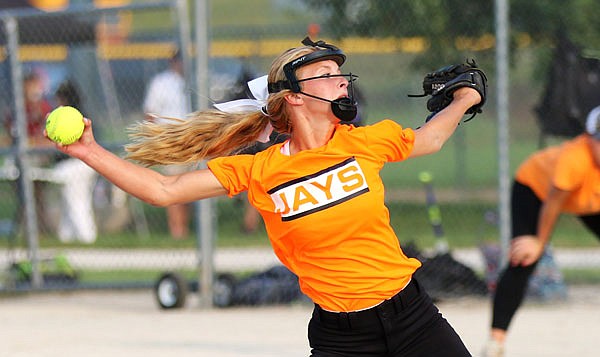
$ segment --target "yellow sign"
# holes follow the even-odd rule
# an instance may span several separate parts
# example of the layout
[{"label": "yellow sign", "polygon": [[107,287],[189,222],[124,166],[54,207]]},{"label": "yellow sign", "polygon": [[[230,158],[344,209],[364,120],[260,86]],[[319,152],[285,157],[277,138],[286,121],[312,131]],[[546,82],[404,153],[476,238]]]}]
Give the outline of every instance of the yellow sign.
[{"label": "yellow sign", "polygon": [[49,11],[57,11],[65,9],[69,4],[69,0],[29,0],[29,3],[33,6],[42,10]]},{"label": "yellow sign", "polygon": [[101,8],[116,7],[128,5],[130,2],[130,0],[94,0],[94,6]]}]

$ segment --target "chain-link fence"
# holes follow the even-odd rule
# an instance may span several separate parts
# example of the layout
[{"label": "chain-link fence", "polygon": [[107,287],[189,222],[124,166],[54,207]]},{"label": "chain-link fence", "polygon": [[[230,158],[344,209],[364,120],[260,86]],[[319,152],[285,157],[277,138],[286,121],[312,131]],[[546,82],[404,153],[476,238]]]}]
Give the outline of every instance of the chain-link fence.
[{"label": "chain-link fence", "polygon": [[[76,7],[59,12],[45,12],[34,9],[15,9],[5,12],[2,21],[3,58],[0,64],[0,82],[4,95],[0,104],[3,124],[2,204],[3,244],[7,251],[1,264],[8,269],[3,287],[13,288],[81,286],[101,284],[116,285],[124,281],[129,284],[152,280],[148,272],[159,269],[194,268],[194,250],[189,254],[187,250],[192,244],[173,244],[174,250],[166,252],[158,249],[171,243],[164,210],[154,209],[130,197],[77,161],[60,155],[43,137],[46,113],[60,105],[73,105],[93,121],[94,133],[98,141],[118,154],[122,155],[122,144],[127,140],[126,127],[144,118],[143,104],[148,84],[154,75],[166,69],[168,61],[177,48],[190,45],[181,37],[183,20],[179,18],[184,2],[164,2],[117,8]],[[224,99],[239,94],[236,82],[243,73],[243,65],[233,59],[231,65],[217,64],[230,71],[219,74],[229,80],[226,87],[214,87],[215,95]],[[138,258],[126,257],[126,246],[143,248]],[[182,54],[187,60],[190,54],[182,50]],[[128,274],[132,269],[143,274]]]},{"label": "chain-link fence", "polygon": [[[92,120],[97,141],[121,156],[127,127],[145,116],[144,102],[151,80],[168,67],[173,52],[180,48],[185,73],[185,91],[193,109],[197,109],[202,98],[218,102],[246,96],[246,81],[266,72],[275,55],[298,44],[304,36],[327,39],[342,48],[349,55],[345,70],[359,75],[361,117],[365,125],[388,117],[407,127],[419,127],[426,117],[425,100],[406,96],[420,93],[423,73],[466,58],[476,58],[490,78],[490,97],[483,113],[459,128],[440,154],[388,166],[383,171],[392,223],[405,250],[427,262],[442,261],[442,267],[452,266],[458,275],[439,283],[441,294],[484,294],[499,255],[498,197],[499,157],[496,80],[507,73],[497,73],[494,10],[490,4],[478,6],[476,11],[487,14],[487,22],[462,25],[441,34],[432,30],[440,21],[430,9],[431,23],[425,25],[417,8],[400,1],[262,1],[255,4],[233,1],[213,2],[206,18],[197,18],[200,1],[130,2],[119,8],[95,7],[88,3],[53,12],[24,9],[2,10],[0,73],[2,128],[2,160],[0,188],[0,228],[3,275],[1,290],[54,288],[117,287],[153,286],[163,271],[179,272],[195,289],[202,248],[197,204],[187,207],[186,234],[176,234],[169,225],[170,217],[166,209],[153,207],[132,198],[73,160],[61,156],[40,137],[46,112],[60,104],[58,96],[65,87],[78,92],[81,111]],[[217,220],[215,249],[211,259],[218,277],[215,294],[237,292],[218,304],[284,301],[296,296],[294,278],[279,269],[259,217],[247,207],[245,197],[214,200]],[[521,34],[512,38],[509,119],[512,133],[508,144],[510,172],[530,153],[539,147],[541,135],[534,109],[540,101],[546,82],[548,65],[553,43],[535,41],[534,37]],[[572,217],[563,217],[554,236],[555,256],[567,277],[590,277],[600,269],[596,239]],[[208,63],[209,91],[203,93],[197,83],[197,26],[210,24]],[[435,248],[444,238],[451,249],[450,262],[435,255]],[[280,287],[283,295],[266,297],[257,295],[266,285]],[[434,213],[426,204],[427,188],[432,188],[439,204]],[[418,178],[424,171],[431,180],[428,186]]]}]

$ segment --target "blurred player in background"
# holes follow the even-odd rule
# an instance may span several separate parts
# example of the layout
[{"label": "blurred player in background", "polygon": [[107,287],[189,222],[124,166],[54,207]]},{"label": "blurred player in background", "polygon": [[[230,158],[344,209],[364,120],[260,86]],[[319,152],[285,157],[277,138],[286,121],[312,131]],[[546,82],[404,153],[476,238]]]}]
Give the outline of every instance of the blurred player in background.
[{"label": "blurred player in background", "polygon": [[[164,71],[159,73],[153,77],[148,86],[143,106],[143,109],[146,114],[146,120],[153,121],[157,123],[171,122],[173,118],[184,119],[191,109],[189,95],[186,93],[182,55],[180,51],[176,50],[169,59],[169,67]],[[184,239],[189,235],[190,213],[191,205],[186,203],[174,204],[166,207],[167,221],[170,234],[174,239]],[[192,170],[192,164],[186,164],[184,165],[165,165],[161,169],[165,174],[172,175],[180,174]]]},{"label": "blurred player in background", "polygon": [[524,299],[528,282],[538,262],[551,238],[552,233],[560,215],[564,212],[578,216],[585,226],[600,239],[600,106],[590,112],[586,120],[586,132],[560,145],[543,149],[533,154],[523,162],[517,171],[512,190],[512,239],[509,254],[509,264],[500,275],[493,300],[493,312],[491,330],[491,338],[484,350],[484,356],[489,357],[503,356],[507,330],[514,315]]},{"label": "blurred player in background", "polygon": [[[63,242],[70,242],[77,241],[89,244],[95,242],[97,237],[97,229],[93,207],[93,190],[96,177],[96,172],[79,160],[62,155],[58,159],[53,171],[56,180],[61,183],[61,215],[57,230],[59,239]],[[82,105],[82,101],[79,91],[74,83],[67,79],[61,83],[55,92],[56,101],[58,106],[72,106],[85,114]]]},{"label": "blurred player in background", "polygon": [[[478,91],[469,86],[459,88],[453,92],[450,104],[418,129],[405,128],[390,119],[360,127],[339,124],[354,119],[357,111],[352,88],[356,75],[342,74],[340,67],[347,57],[335,46],[306,38],[302,46],[286,51],[275,59],[268,75],[249,82],[257,98],[218,104],[217,109],[194,113],[186,122],[166,124],[143,122],[133,127],[132,143],[126,146],[130,159],[145,165],[195,162],[208,158],[208,168],[169,177],[120,158],[98,145],[93,136],[89,119],[82,138],[74,144],[57,148],[63,152],[79,158],[124,190],[148,203],[164,206],[223,195],[233,196],[247,190],[249,201],[262,215],[274,251],[283,264],[298,276],[301,289],[316,304],[307,330],[313,356],[471,356],[462,341],[413,276],[421,264],[417,259],[405,257],[389,221],[389,214],[384,201],[384,187],[379,173],[385,163],[436,153],[453,133],[466,111],[484,100]],[[280,133],[289,135],[289,139],[252,155],[236,154],[240,149],[268,137],[271,128]]]}]

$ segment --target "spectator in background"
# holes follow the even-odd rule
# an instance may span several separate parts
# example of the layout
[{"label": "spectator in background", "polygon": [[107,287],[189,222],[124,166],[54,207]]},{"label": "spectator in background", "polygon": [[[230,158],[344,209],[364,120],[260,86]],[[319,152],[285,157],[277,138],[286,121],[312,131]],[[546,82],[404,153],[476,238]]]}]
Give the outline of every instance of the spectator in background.
[{"label": "spectator in background", "polygon": [[[175,118],[185,118],[190,111],[189,95],[185,91],[185,81],[183,75],[183,63],[180,50],[176,50],[169,60],[169,68],[153,77],[148,86],[143,106],[143,109],[146,114],[146,120],[159,123],[167,122],[172,120],[177,121]],[[176,204],[166,207],[168,225],[171,236],[175,239],[182,239],[187,237],[189,233],[190,209],[190,204]],[[192,169],[192,165],[170,165],[162,167],[162,171],[166,174],[173,175],[183,173]]]},{"label": "spectator in background", "polygon": [[25,105],[25,109],[27,120],[27,131],[30,145],[34,147],[39,147],[41,146],[48,147],[47,141],[42,134],[45,127],[46,116],[51,112],[52,107],[49,101],[44,97],[45,87],[44,83],[40,74],[35,71],[32,71],[25,75],[23,83]]},{"label": "spectator in background", "polygon": [[[79,160],[63,155],[58,158],[58,162],[54,169],[54,178],[61,184],[61,215],[58,227],[58,237],[63,242],[79,241],[85,243],[94,243],[97,237],[97,228],[93,208],[93,190],[96,177],[96,172]],[[65,80],[59,86],[55,92],[56,101],[58,106],[71,106],[78,109],[83,113],[81,105],[81,98],[75,84],[69,80]]]},{"label": "spectator in background", "polygon": [[[26,127],[28,139],[28,146],[33,149],[37,149],[50,148],[48,141],[43,134],[45,127],[46,116],[50,113],[53,108],[49,101],[45,97],[45,84],[41,75],[38,70],[33,69],[24,75],[23,83],[24,106],[26,118]],[[42,231],[48,231],[50,226],[49,219],[47,216],[45,193],[48,183],[37,179],[34,183],[34,188],[36,211],[38,222]],[[52,158],[53,154],[44,153],[43,151],[35,151],[29,158],[29,164],[34,167],[46,167],[52,163]],[[4,124],[7,132],[10,136],[13,145],[17,143],[18,136],[14,113],[9,112],[6,115]],[[23,192],[21,186],[16,189],[20,194]]]}]

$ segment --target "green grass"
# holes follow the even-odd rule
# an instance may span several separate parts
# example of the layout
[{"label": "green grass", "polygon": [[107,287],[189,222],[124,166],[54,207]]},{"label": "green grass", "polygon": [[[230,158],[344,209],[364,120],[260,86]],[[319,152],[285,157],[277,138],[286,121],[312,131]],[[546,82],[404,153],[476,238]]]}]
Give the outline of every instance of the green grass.
[{"label": "green grass", "polygon": [[[440,202],[444,232],[452,248],[474,247],[484,242],[498,241],[498,228],[484,219],[486,213],[497,210],[495,202],[476,201]],[[73,243],[66,244],[59,242],[55,236],[43,234],[40,238],[40,247],[45,248],[92,248],[133,249],[139,248],[166,249],[184,249],[195,248],[197,244],[193,230],[187,240],[172,240],[165,227],[163,210],[148,206],[145,213],[147,217],[160,217],[151,219],[150,236],[140,236],[133,230],[127,230],[122,232],[101,234],[92,247],[83,244]],[[421,203],[417,197],[407,201],[394,201],[386,202],[390,212],[391,223],[397,234],[401,243],[413,242],[424,248],[433,246],[435,240],[431,226],[428,222],[424,201],[424,194],[419,186],[417,195],[422,197]],[[241,232],[243,207],[239,200],[223,198],[216,201],[216,205],[218,221],[216,231],[216,247],[239,247],[268,246],[269,242],[263,226],[254,234],[245,234]],[[552,243],[558,247],[597,247],[598,240],[573,216],[563,214],[556,228]],[[17,245],[22,247],[26,246],[24,238],[20,236]],[[0,240],[0,247],[8,247],[8,240]]]},{"label": "green grass", "polygon": [[562,269],[561,271],[564,279],[567,284],[600,284],[600,269]]},{"label": "green grass", "polygon": [[[104,283],[113,283],[133,281],[156,281],[164,272],[164,270],[135,270],[118,269],[114,270],[103,271],[85,270],[79,271],[78,280],[83,283],[95,283],[99,284]],[[177,273],[181,274],[184,278],[192,280],[198,276],[198,273],[192,270],[178,270]]]},{"label": "green grass", "polygon": [[[498,242],[498,228],[484,219],[485,213],[495,210],[495,205],[483,202],[461,202],[459,203],[441,203],[440,207],[445,235],[451,248],[458,248],[473,247],[488,242]],[[433,247],[435,240],[433,230],[428,222],[424,205],[415,203],[389,203],[392,225],[395,229],[401,243],[413,241],[420,247]],[[596,239],[578,220],[571,216],[562,216],[553,237],[553,244],[558,247],[596,247],[598,243]]]}]

